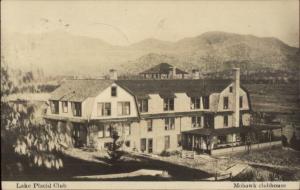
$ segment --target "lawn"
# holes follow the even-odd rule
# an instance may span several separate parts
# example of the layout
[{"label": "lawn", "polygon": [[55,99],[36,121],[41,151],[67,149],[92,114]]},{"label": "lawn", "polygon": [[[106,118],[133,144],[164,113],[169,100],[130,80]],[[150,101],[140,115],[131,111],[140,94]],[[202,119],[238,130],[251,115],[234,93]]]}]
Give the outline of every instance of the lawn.
[{"label": "lawn", "polygon": [[[51,170],[32,166],[30,167],[26,167],[22,173],[18,175],[11,176],[11,177],[3,175],[2,178],[4,180],[12,180],[25,181],[29,180],[46,181],[64,181],[83,180],[74,178],[76,176],[87,176],[98,175],[115,174],[132,172],[140,169],[163,170],[167,171],[171,178],[165,178],[158,176],[143,176],[119,178],[105,179],[117,181],[115,180],[142,181],[164,181],[168,180],[177,181],[188,181],[199,180],[212,176],[206,172],[196,169],[160,160],[145,157],[136,155],[127,154],[121,162],[111,165],[107,164],[107,160],[99,154],[99,156],[89,157],[90,153],[85,152],[80,156],[73,157],[68,154],[63,154],[62,157],[64,165],[62,169],[58,170],[52,169]],[[89,179],[83,179],[86,180],[100,180],[91,178]],[[89,156],[81,156],[84,154]],[[93,153],[94,155],[97,153]]]},{"label": "lawn", "polygon": [[300,168],[300,152],[289,149],[277,148],[273,149],[266,149],[254,151],[249,154],[245,153],[238,154],[234,156],[234,159],[238,160],[254,162],[256,163],[269,164],[287,167],[291,168],[296,167]]}]

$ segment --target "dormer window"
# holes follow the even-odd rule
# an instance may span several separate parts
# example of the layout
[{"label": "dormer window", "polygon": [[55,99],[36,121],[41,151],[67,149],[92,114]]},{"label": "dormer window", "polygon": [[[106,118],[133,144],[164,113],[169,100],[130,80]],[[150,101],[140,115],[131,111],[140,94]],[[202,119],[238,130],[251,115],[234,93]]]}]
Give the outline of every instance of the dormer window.
[{"label": "dormer window", "polygon": [[200,109],[200,97],[191,97],[191,103],[190,107],[192,110],[195,109]]},{"label": "dormer window", "polygon": [[143,112],[148,112],[148,99],[139,99],[138,102],[138,107],[140,112],[145,113]]},{"label": "dormer window", "polygon": [[205,109],[209,109],[209,96],[204,96],[203,99],[203,108]]},{"label": "dormer window", "polygon": [[81,108],[81,102],[72,102],[71,104],[73,116],[81,116],[82,111]]},{"label": "dormer window", "polygon": [[165,98],[164,101],[164,105],[163,103],[164,106],[163,107],[164,111],[173,111],[174,109],[174,98]]},{"label": "dormer window", "polygon": [[58,114],[59,112],[59,102],[57,101],[52,100],[51,102],[50,100],[50,106],[52,114]]},{"label": "dormer window", "polygon": [[115,86],[111,87],[111,95],[112,97],[116,97],[117,95],[117,88],[118,87]]}]

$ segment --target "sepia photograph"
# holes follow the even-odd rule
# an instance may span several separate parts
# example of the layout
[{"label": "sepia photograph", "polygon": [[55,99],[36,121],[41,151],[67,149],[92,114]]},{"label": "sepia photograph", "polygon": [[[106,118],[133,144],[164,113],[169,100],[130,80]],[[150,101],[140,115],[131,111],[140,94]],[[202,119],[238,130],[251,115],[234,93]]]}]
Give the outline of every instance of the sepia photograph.
[{"label": "sepia photograph", "polygon": [[[1,180],[3,189],[107,189],[142,188],[154,189],[175,188],[214,189],[298,189],[300,184],[300,98],[299,0],[245,0],[192,0],[188,1],[174,0],[115,0],[109,1],[103,0],[54,0],[2,0],[1,5]],[[184,186],[182,182],[188,182],[188,186]]]}]

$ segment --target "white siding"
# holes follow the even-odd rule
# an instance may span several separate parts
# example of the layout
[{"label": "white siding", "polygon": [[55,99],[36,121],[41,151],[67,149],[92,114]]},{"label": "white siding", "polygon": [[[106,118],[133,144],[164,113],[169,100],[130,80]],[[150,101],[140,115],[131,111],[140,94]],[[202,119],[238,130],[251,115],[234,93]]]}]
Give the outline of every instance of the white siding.
[{"label": "white siding", "polygon": [[[91,119],[103,119],[122,118],[137,117],[138,114],[135,100],[134,96],[129,93],[125,90],[119,86],[115,84],[112,84],[112,85],[104,90],[99,95],[95,97],[93,106],[92,107]],[[97,104],[102,102],[107,102],[111,103],[111,115],[109,116],[98,116],[97,111]],[[130,102],[130,115],[121,115],[123,116],[118,115],[117,110],[117,103],[120,102],[125,102],[123,101]],[[117,96],[112,98],[111,94],[111,86],[117,86]]]}]

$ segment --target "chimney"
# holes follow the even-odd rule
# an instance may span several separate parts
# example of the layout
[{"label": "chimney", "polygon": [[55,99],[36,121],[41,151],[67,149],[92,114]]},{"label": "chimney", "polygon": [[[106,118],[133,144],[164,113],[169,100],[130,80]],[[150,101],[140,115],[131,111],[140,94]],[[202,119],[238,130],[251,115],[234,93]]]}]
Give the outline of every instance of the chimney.
[{"label": "chimney", "polygon": [[239,127],[240,121],[240,107],[239,103],[240,91],[240,68],[234,68],[233,71],[233,75],[234,79],[233,84],[233,126],[235,127]]},{"label": "chimney", "polygon": [[198,69],[193,69],[192,72],[192,79],[200,79],[200,73]]},{"label": "chimney", "polygon": [[112,69],[110,69],[109,72],[110,80],[117,80],[118,79],[118,75],[116,70]]}]

